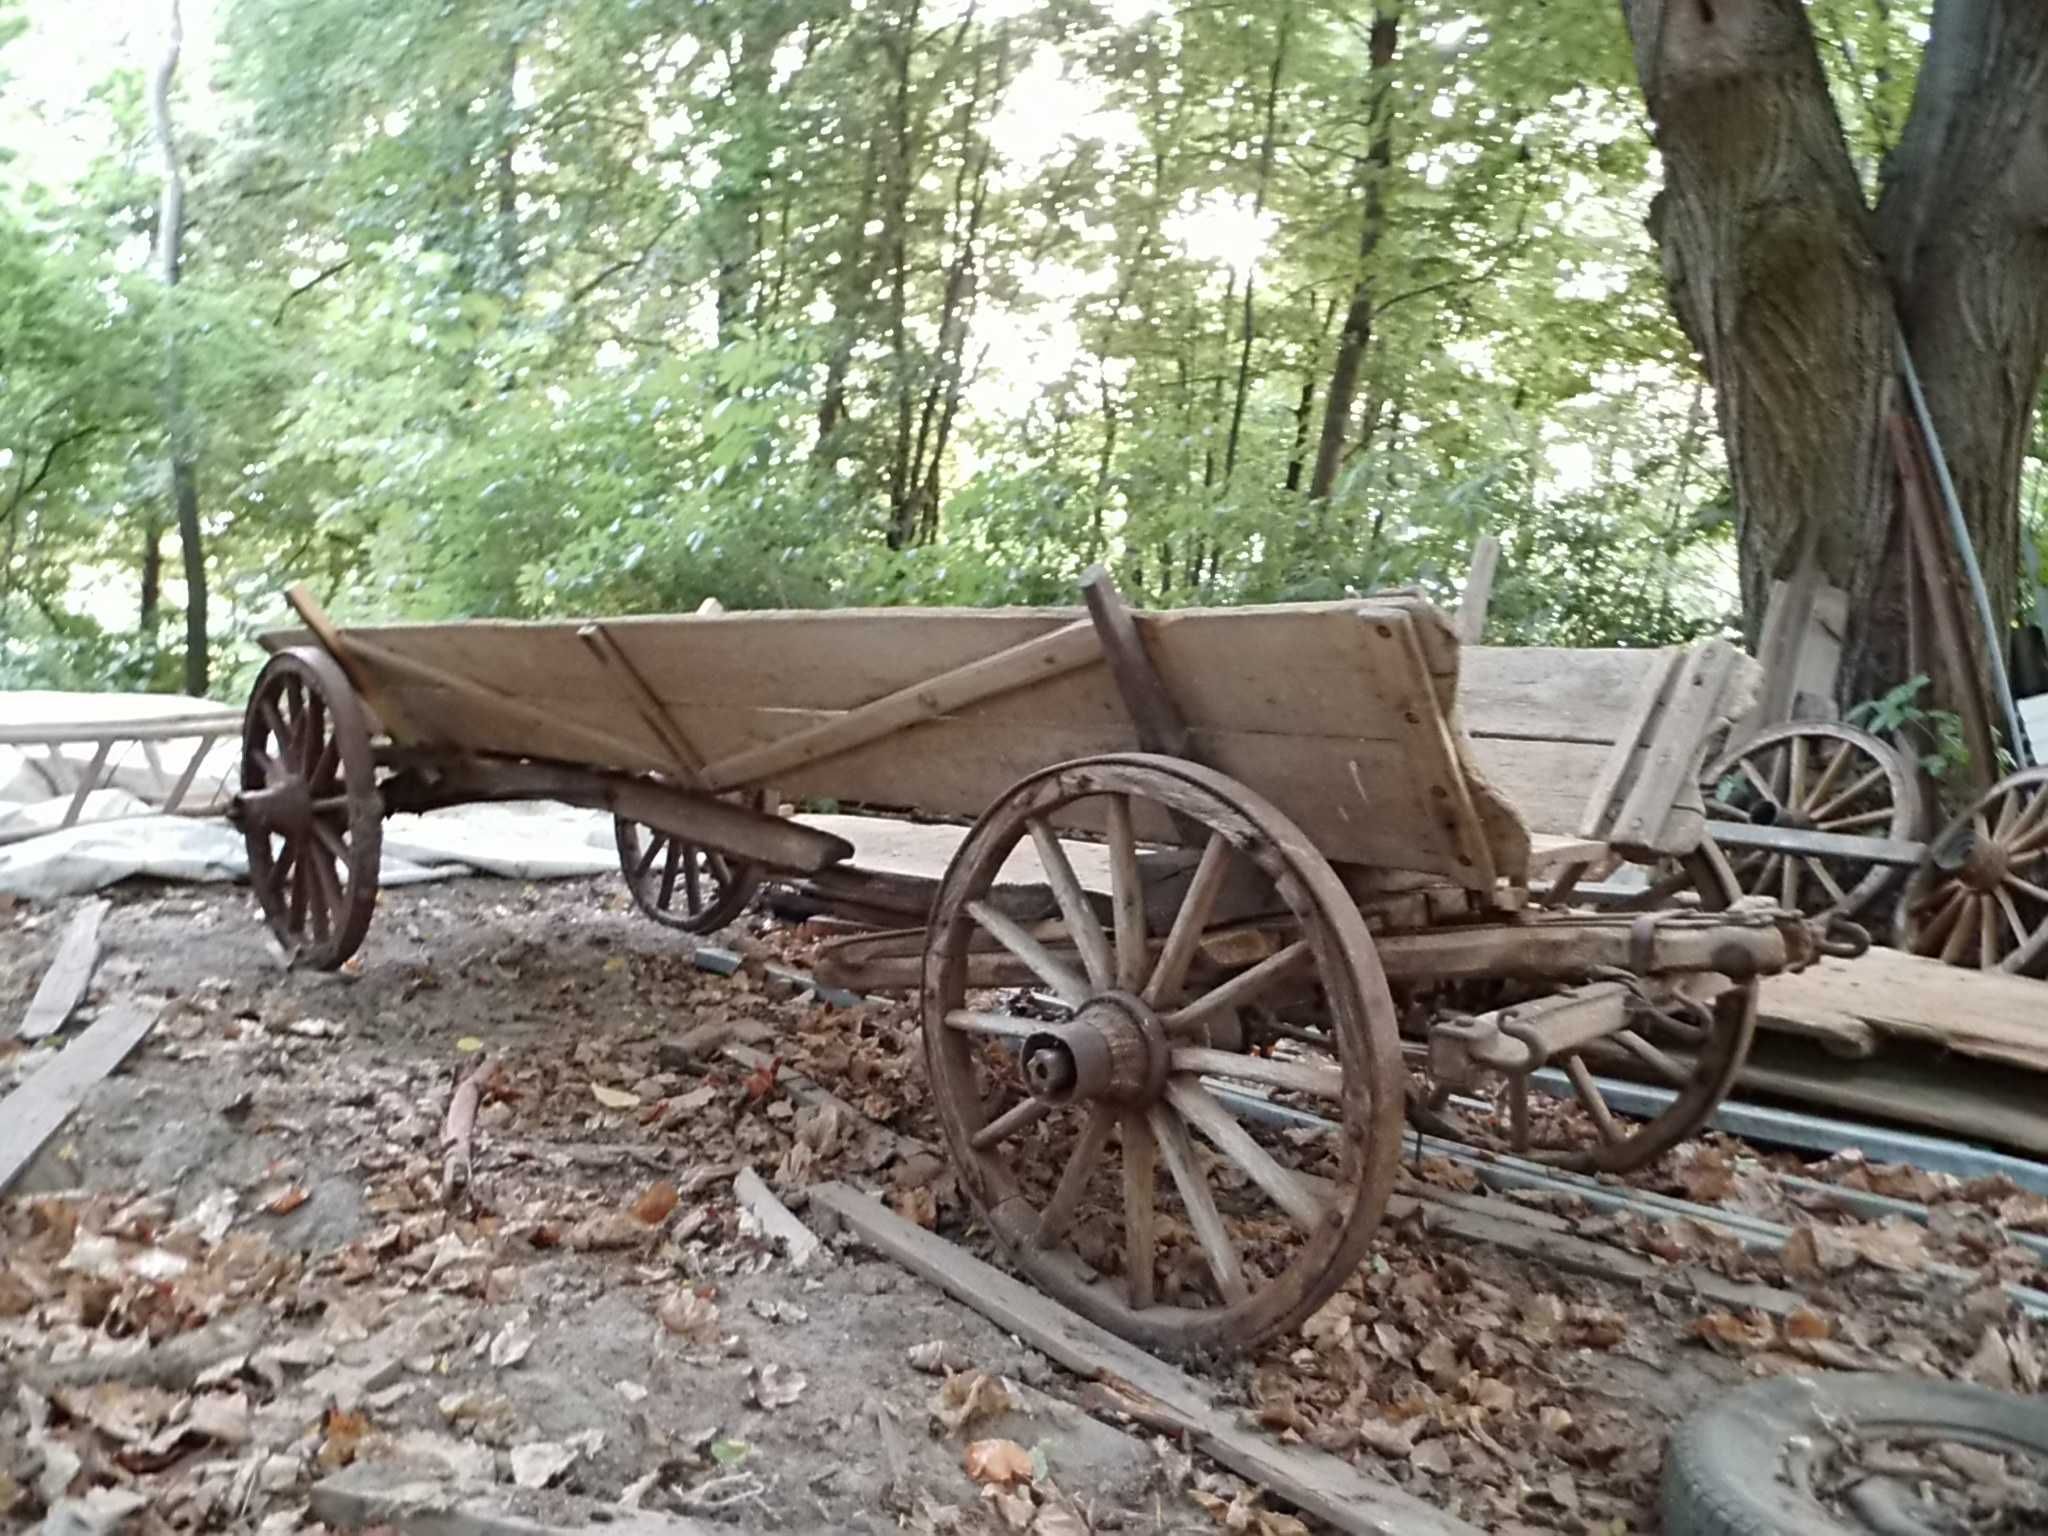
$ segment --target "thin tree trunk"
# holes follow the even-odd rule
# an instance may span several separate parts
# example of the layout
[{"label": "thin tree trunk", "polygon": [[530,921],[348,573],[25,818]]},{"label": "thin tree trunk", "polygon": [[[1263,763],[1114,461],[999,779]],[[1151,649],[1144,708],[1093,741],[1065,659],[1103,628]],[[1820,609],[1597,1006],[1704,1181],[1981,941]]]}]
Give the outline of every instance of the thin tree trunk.
[{"label": "thin tree trunk", "polygon": [[908,0],[893,38],[884,48],[892,79],[883,242],[889,275],[888,323],[895,421],[888,475],[889,518],[886,535],[889,548],[901,550],[911,542],[915,531],[910,479],[914,407],[908,324],[909,228],[913,190],[912,61],[919,8],[918,0]]},{"label": "thin tree trunk", "polygon": [[144,656],[154,658],[161,639],[162,526],[160,519],[153,509],[145,515],[141,558],[138,627]]},{"label": "thin tree trunk", "polygon": [[[1267,203],[1277,143],[1277,97],[1284,72],[1293,22],[1293,0],[1286,0],[1281,9],[1263,109],[1264,119],[1255,189],[1253,214],[1255,226]],[[1239,455],[1243,423],[1249,393],[1256,324],[1254,300],[1258,262],[1248,259],[1243,300],[1241,349],[1231,419],[1226,442],[1224,477],[1226,486],[1234,473]]]},{"label": "thin tree trunk", "polygon": [[835,305],[833,344],[818,414],[818,436],[814,455],[822,465],[836,457],[834,440],[846,417],[848,372],[862,321],[869,307],[868,288],[872,275],[866,257],[868,246],[864,229],[872,216],[879,168],[878,139],[870,138],[864,163],[859,204],[840,247],[840,268],[846,279]]},{"label": "thin tree trunk", "polygon": [[[198,504],[195,457],[184,399],[176,313],[166,313],[164,404],[168,453],[168,487],[181,543],[186,592],[184,686],[187,693],[202,697],[208,690],[209,674],[206,573]],[[169,99],[182,44],[181,0],[169,0],[164,48],[151,79],[149,97],[154,133],[162,160],[163,179],[157,236],[157,274],[168,295],[180,283],[184,190]],[[152,582],[145,573],[145,603]]]},{"label": "thin tree trunk", "polygon": [[1358,250],[1358,271],[1335,356],[1309,495],[1314,500],[1326,500],[1332,493],[1343,456],[1347,427],[1372,330],[1374,293],[1370,263],[1384,232],[1385,216],[1383,184],[1392,164],[1392,131],[1391,70],[1398,37],[1398,14],[1391,9],[1375,13],[1369,40],[1369,98],[1372,133],[1363,174],[1364,208]]},{"label": "thin tree trunk", "polygon": [[519,54],[515,43],[506,51],[503,99],[503,141],[494,162],[496,229],[502,286],[508,292],[517,289],[522,273],[521,233],[519,225],[517,172],[514,162],[518,146],[518,110],[516,97]]}]

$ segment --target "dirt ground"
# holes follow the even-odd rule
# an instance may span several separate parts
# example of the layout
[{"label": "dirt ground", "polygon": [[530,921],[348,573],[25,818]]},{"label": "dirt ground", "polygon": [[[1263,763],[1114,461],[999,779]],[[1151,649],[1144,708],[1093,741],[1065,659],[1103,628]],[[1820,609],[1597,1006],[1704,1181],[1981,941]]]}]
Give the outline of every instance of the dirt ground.
[{"label": "dirt ground", "polygon": [[[994,1253],[935,1156],[908,1008],[834,1009],[794,996],[751,963],[733,978],[698,970],[688,941],[639,917],[616,879],[534,885],[474,878],[386,892],[364,951],[338,976],[286,971],[241,888],[119,887],[95,997],[167,995],[165,1018],[0,1204],[0,1528],[27,1527],[67,1493],[165,1530],[309,1530],[308,1489],[330,1474],[489,1483],[502,1505],[573,1524],[622,1503],[755,1530],[1297,1531],[1304,1526],[1271,1500],[1135,1425],[1093,1418],[1066,1374],[886,1260],[844,1244],[798,1273],[734,1200],[733,1170],[750,1165],[801,1214],[808,1183],[846,1178],[987,1258]],[[1692,1222],[1634,1223],[1548,1204],[1602,1240],[1803,1291],[1812,1305],[1782,1320],[1554,1270],[1498,1250],[1390,1223],[1354,1283],[1294,1338],[1206,1374],[1216,1396],[1275,1432],[1350,1456],[1488,1531],[1654,1532],[1656,1475],[1668,1429],[1706,1395],[1765,1371],[1835,1366],[1920,1369],[2039,1390],[2033,1335],[1993,1282],[2041,1277],[2007,1230],[2048,1229],[2048,1201],[1840,1160],[1823,1175],[1931,1204],[1932,1225],[1873,1224],[1797,1204],[1771,1176],[1784,1162],[1714,1137],[1642,1178],[1643,1185],[1800,1225],[1804,1245],[1753,1255]],[[20,1017],[71,908],[0,914],[0,1022]],[[858,1117],[800,1105],[781,1076],[682,1048],[687,1030],[727,1024],[839,1095]],[[444,1203],[441,1128],[458,1076],[484,1083],[470,1188]],[[721,941],[766,959],[798,943],[753,917]],[[985,1478],[988,1441],[1021,1445],[1032,1465],[1005,1485]],[[38,1059],[0,1042],[0,1092]],[[1415,1172],[1462,1188],[1440,1164]]]}]

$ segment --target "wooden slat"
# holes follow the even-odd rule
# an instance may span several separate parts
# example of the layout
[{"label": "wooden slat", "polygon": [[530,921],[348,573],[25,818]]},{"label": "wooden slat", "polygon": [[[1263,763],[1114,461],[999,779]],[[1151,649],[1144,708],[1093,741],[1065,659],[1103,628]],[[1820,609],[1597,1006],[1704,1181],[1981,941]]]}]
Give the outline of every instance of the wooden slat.
[{"label": "wooden slat", "polygon": [[662,743],[670,755],[670,772],[687,787],[700,788],[704,786],[703,761],[685,733],[601,621],[579,626],[578,634],[609,677],[622,685],[645,725]]},{"label": "wooden slat", "polygon": [[1081,584],[1107,667],[1132,722],[1142,750],[1184,758],[1191,756],[1192,742],[1186,722],[1152,662],[1130,612],[1106,570],[1099,565],[1091,568]]},{"label": "wooden slat", "polygon": [[1712,824],[1711,837],[1724,848],[1754,849],[1857,860],[1902,868],[1914,868],[1927,856],[1926,844],[1880,837],[1865,837],[1797,828],[1717,821]]},{"label": "wooden slat", "polygon": [[623,1508],[616,1504],[575,1498],[556,1489],[548,1495],[548,1507],[561,1523],[542,1523],[505,1508],[512,1490],[497,1491],[475,1484],[419,1476],[394,1459],[358,1462],[315,1483],[308,1492],[312,1517],[337,1531],[396,1531],[405,1536],[708,1536],[733,1529],[672,1514]]},{"label": "wooden slat", "polygon": [[[1078,622],[859,706],[834,719],[748,752],[710,763],[704,777],[717,790],[757,783],[816,765],[892,735],[908,727],[945,716],[1099,661],[1101,644],[1092,623]],[[812,665],[827,665],[826,658],[816,658]]]},{"label": "wooden slat", "polygon": [[1760,1013],[1763,1017],[1806,1010],[1831,1010],[1857,1017],[1881,1035],[1919,1041],[2006,1066],[2048,1073],[2048,987],[2039,981],[2000,973],[1964,970],[1904,952],[1874,947],[1856,960],[1826,958],[1806,970],[1766,978],[1760,989]]},{"label": "wooden slat", "polygon": [[24,1171],[47,1139],[56,1132],[84,1100],[93,1086],[109,1074],[129,1055],[153,1025],[161,1011],[157,1004],[123,1000],[104,1008],[97,1020],[48,1063],[0,1102],[0,1194]]},{"label": "wooden slat", "polygon": [[98,742],[153,742],[201,735],[240,732],[243,714],[238,710],[215,709],[174,716],[118,721],[46,721],[15,723],[0,722],[0,746],[50,745]]},{"label": "wooden slat", "polygon": [[286,589],[286,600],[310,634],[312,641],[336,663],[363,705],[378,719],[387,735],[401,742],[423,742],[437,739],[425,730],[392,698],[383,682],[365,665],[352,640],[344,638],[306,584],[297,583]]},{"label": "wooden slat", "polygon": [[811,1204],[832,1211],[864,1241],[1032,1345],[1083,1379],[1107,1382],[1157,1422],[1170,1418],[1198,1450],[1338,1530],[1368,1536],[1477,1536],[1475,1528],[1329,1454],[1298,1445],[1288,1445],[1238,1423],[1236,1412],[1211,1405],[1209,1391],[1198,1381],[930,1233],[890,1213],[876,1201],[844,1185],[832,1181],[811,1188]]},{"label": "wooden slat", "polygon": [[1651,653],[1658,661],[1642,673],[1630,702],[1628,714],[1591,779],[1575,827],[1582,835],[1604,839],[1619,809],[1619,801],[1633,775],[1638,758],[1656,723],[1662,716],[1685,654],[1675,648]]},{"label": "wooden slat", "polygon": [[101,954],[100,929],[110,904],[102,899],[87,902],[74,916],[63,935],[18,1030],[19,1039],[38,1041],[58,1031],[85,998]]},{"label": "wooden slat", "polygon": [[1545,647],[1467,647],[1462,654],[1458,690],[1458,716],[1463,729],[1475,739],[1496,737],[1540,741],[1563,741],[1607,745],[1633,737],[1640,731],[1639,708],[1649,675],[1669,666],[1676,651]]},{"label": "wooden slat", "polygon": [[[1490,888],[1496,875],[1496,853],[1474,807],[1462,762],[1407,612],[1378,605],[1366,605],[1359,612],[1353,640],[1364,660],[1368,686],[1376,689],[1387,710],[1405,727],[1403,745],[1419,782],[1425,810],[1442,835],[1454,860],[1453,877],[1476,889]],[[1526,839],[1520,850],[1503,850],[1507,867],[1499,871],[1519,881],[1527,870]]]},{"label": "wooden slat", "polygon": [[1482,640],[1501,546],[1498,537],[1483,534],[1475,543],[1455,622],[1458,638],[1464,645],[1475,646]]}]

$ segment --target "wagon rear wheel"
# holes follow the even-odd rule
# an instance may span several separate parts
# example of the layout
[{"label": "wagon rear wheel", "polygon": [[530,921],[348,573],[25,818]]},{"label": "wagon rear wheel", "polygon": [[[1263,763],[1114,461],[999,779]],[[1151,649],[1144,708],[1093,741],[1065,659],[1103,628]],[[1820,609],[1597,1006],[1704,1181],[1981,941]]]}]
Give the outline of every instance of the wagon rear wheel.
[{"label": "wagon rear wheel", "polygon": [[[1793,830],[1907,842],[1918,835],[1921,810],[1919,791],[1909,765],[1887,743],[1856,728],[1827,722],[1793,722],[1762,731],[1745,746],[1714,764],[1704,780],[1709,817]],[[1781,906],[1815,915],[1851,916],[1867,908],[1897,882],[1902,872],[1894,866],[1852,858],[1818,857],[1756,849],[1728,851],[1741,893],[1767,896]]]},{"label": "wagon rear wheel", "polygon": [[[1280,812],[1225,776],[1173,759],[1132,754],[1073,762],[1024,780],[992,806],[957,852],[936,896],[924,960],[923,1035],[934,1100],[963,1186],[1019,1268],[1066,1305],[1130,1339],[1171,1350],[1237,1349],[1298,1324],[1354,1272],[1383,1213],[1398,1162],[1402,1119],[1398,1037],[1391,999],[1364,921],[1325,861]],[[1008,918],[989,898],[1006,860],[1028,838],[1062,916],[1033,929]],[[1190,840],[1201,851],[1177,903],[1146,908],[1139,840]],[[1038,976],[1045,990],[1008,998],[968,995],[967,955],[985,935]],[[1054,827],[1080,821],[1105,828],[1109,901],[1087,894]],[[1245,1048],[1248,1022],[1265,1025],[1264,1052]]]},{"label": "wagon rear wheel", "polygon": [[374,912],[379,870],[382,813],[366,716],[339,666],[320,650],[292,649],[273,656],[258,676],[246,708],[240,792],[235,809],[245,837],[252,886],[270,927],[293,964],[333,970],[360,947]]},{"label": "wagon rear wheel", "polygon": [[622,874],[635,903],[644,914],[665,926],[698,935],[711,934],[741,916],[764,878],[758,866],[623,817],[615,817],[615,834]]},{"label": "wagon rear wheel", "polygon": [[[1623,1174],[1642,1169],[1700,1131],[1732,1089],[1755,1039],[1758,983],[1752,980],[1729,985],[1710,1003],[1637,1010],[1627,1032],[1551,1058],[1544,1078],[1497,1077],[1484,1093],[1455,1094],[1440,1086],[1419,1088],[1409,1110],[1420,1129],[1450,1139],[1574,1171]],[[1693,854],[1659,865],[1658,891],[1683,886],[1705,911],[1726,910],[1741,895],[1728,866],[1711,843]],[[1671,1101],[1647,1119],[1617,1115],[1599,1084],[1602,1076],[1624,1076],[1673,1092]]]},{"label": "wagon rear wheel", "polygon": [[1905,947],[1959,966],[2036,976],[2048,975],[2048,766],[2025,769],[2001,781],[1943,830],[1907,883],[1899,904],[1899,926]]}]

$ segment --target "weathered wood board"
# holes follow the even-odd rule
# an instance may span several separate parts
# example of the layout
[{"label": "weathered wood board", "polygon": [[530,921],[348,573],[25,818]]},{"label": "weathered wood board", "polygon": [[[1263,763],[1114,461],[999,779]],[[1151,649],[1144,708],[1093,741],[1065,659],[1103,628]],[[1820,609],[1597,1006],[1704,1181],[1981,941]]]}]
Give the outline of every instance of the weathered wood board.
[{"label": "weathered wood board", "polygon": [[111,903],[97,898],[83,905],[68,924],[17,1031],[19,1038],[33,1042],[57,1032],[86,998],[102,952],[100,928]]},{"label": "weathered wood board", "polygon": [[1762,982],[1759,1011],[1765,1023],[1819,1013],[1852,1015],[1881,1035],[1936,1045],[1977,1059],[2036,1072],[2048,1072],[2048,984],[2027,978],[1963,969],[1897,950],[1874,948],[1856,960],[1825,959],[1805,971],[1774,976]]},{"label": "weathered wood board", "polygon": [[57,1131],[84,1100],[92,1086],[112,1072],[140,1042],[162,1011],[157,1004],[124,1000],[104,1009],[94,1024],[67,1044],[54,1058],[0,1101],[0,1192],[4,1192],[33,1159],[46,1140]]}]

